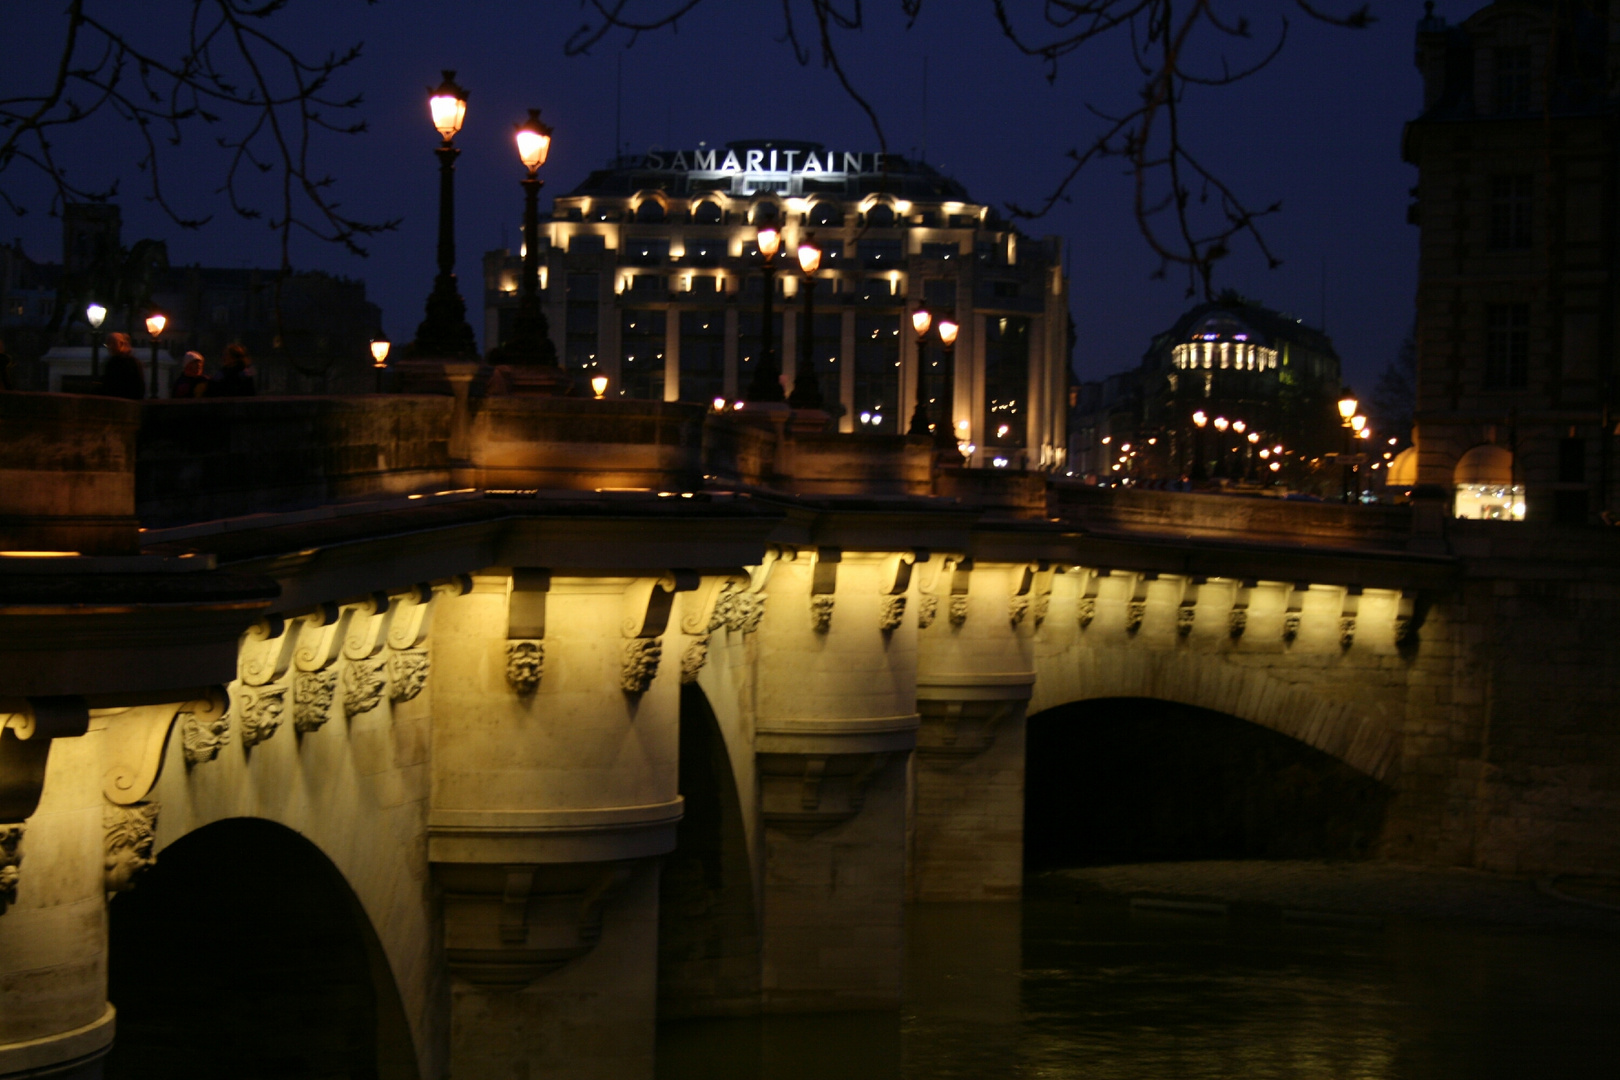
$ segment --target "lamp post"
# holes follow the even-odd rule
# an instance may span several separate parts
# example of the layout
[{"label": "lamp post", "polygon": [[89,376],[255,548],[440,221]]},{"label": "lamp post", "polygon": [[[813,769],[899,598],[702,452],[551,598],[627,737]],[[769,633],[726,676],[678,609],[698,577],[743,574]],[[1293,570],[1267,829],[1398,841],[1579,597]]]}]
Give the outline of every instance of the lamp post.
[{"label": "lamp post", "polygon": [[594,395],[597,400],[603,400],[609,380],[606,375],[596,375],[591,378],[590,382]]},{"label": "lamp post", "polygon": [[1218,416],[1211,422],[1217,431],[1217,452],[1218,456],[1214,476],[1219,477],[1227,475],[1225,454],[1227,449],[1224,440],[1224,436],[1231,423],[1223,416]]},{"label": "lamp post", "polygon": [[1204,411],[1198,410],[1193,413],[1191,418],[1195,428],[1194,437],[1194,451],[1195,459],[1190,473],[1193,480],[1201,480],[1206,478],[1203,450],[1203,435],[1204,429],[1208,422],[1208,416]]},{"label": "lamp post", "polygon": [[1254,466],[1256,445],[1260,438],[1259,432],[1250,431],[1246,437],[1249,445],[1245,453],[1245,467],[1244,476],[1245,480],[1252,478],[1255,470]]},{"label": "lamp post", "polygon": [[778,403],[783,401],[780,373],[775,355],[773,316],[772,306],[776,268],[774,260],[780,246],[780,234],[775,228],[765,227],[758,231],[757,244],[761,259],[764,282],[761,331],[761,355],[749,384],[746,400],[751,403]]},{"label": "lamp post", "polygon": [[98,303],[92,302],[87,305],[85,312],[86,319],[91,328],[91,373],[92,378],[99,376],[99,330],[107,314],[107,309]]},{"label": "lamp post", "polygon": [[816,275],[823,252],[812,243],[808,241],[800,244],[797,254],[804,277],[804,289],[802,346],[796,369],[794,389],[788,398],[788,404],[796,409],[817,410],[823,408],[824,402],[815,368],[814,345],[814,290],[817,283]]},{"label": "lamp post", "polygon": [[167,325],[167,317],[159,312],[154,312],[145,319],[145,324],[151,339],[151,367],[149,397],[158,398],[158,349],[159,339]]},{"label": "lamp post", "polygon": [[924,308],[919,308],[911,313],[911,321],[916,337],[917,355],[915,399],[914,409],[908,429],[908,435],[930,435],[925,390],[926,375],[923,362],[925,340],[932,323],[932,315]]},{"label": "lamp post", "polygon": [[[1337,405],[1341,419],[1343,452],[1347,460],[1350,452],[1352,433],[1352,418],[1355,414],[1359,403],[1349,388],[1345,388]],[[1342,502],[1351,503],[1351,486],[1352,480],[1351,467],[1346,459],[1342,464]]]},{"label": "lamp post", "polygon": [[934,428],[934,443],[938,451],[960,451],[956,434],[948,420],[954,407],[951,399],[954,386],[954,368],[953,363],[954,345],[959,332],[959,324],[950,319],[941,319],[938,324],[937,331],[945,352],[945,375],[938,396],[944,400],[944,407],[939,421]]},{"label": "lamp post", "polygon": [[528,172],[522,183],[525,201],[524,218],[524,247],[518,307],[512,324],[511,336],[504,351],[506,359],[552,367],[557,365],[556,353],[539,299],[539,257],[538,196],[543,183],[537,176],[538,169],[547,161],[553,130],[541,120],[539,109],[530,109],[528,119],[515,127],[515,138],[520,159]]},{"label": "lamp post", "polygon": [[376,381],[376,393],[383,393],[387,358],[391,347],[391,343],[385,334],[380,334],[370,342],[370,351],[373,359]]},{"label": "lamp post", "polygon": [[[1365,439],[1371,436],[1371,429],[1366,427],[1367,419],[1364,415],[1357,414],[1350,417],[1350,446],[1357,447],[1357,440]],[[1359,480],[1359,463],[1353,462],[1350,466],[1350,476],[1352,483],[1353,502],[1360,502],[1361,487]],[[1359,456],[1360,450],[1354,451]]]},{"label": "lamp post", "polygon": [[476,344],[472,330],[466,321],[466,307],[458,290],[454,269],[455,255],[453,193],[455,159],[459,154],[452,141],[462,127],[466,110],[466,94],[454,81],[454,71],[445,70],[443,83],[432,94],[429,102],[433,123],[444,141],[436,150],[440,167],[440,195],[437,257],[438,269],[433,288],[427,300],[425,316],[416,333],[416,353],[431,357],[476,355]]}]

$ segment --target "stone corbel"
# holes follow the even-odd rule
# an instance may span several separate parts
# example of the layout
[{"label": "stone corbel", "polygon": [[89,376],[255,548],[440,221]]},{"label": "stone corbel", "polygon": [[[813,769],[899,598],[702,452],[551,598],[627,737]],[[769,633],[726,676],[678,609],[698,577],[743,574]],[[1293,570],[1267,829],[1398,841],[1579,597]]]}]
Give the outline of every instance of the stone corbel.
[{"label": "stone corbel", "polygon": [[278,615],[260,620],[247,630],[240,648],[239,678],[247,686],[262,686],[280,679],[286,672],[293,661],[299,637],[297,620],[290,624]]},{"label": "stone corbel", "polygon": [[633,877],[634,863],[611,862],[595,864],[553,865],[520,865],[438,868],[445,885],[444,918],[446,957],[451,973],[477,985],[515,990],[589,953],[600,940],[604,907]]},{"label": "stone corbel", "polygon": [[522,696],[536,691],[543,677],[545,653],[544,648],[547,602],[551,580],[550,571],[539,568],[518,568],[513,571],[511,591],[508,596],[508,619],[506,653],[506,678],[509,688]]},{"label": "stone corbel", "polygon": [[796,557],[796,551],[790,548],[786,549],[774,544],[766,547],[760,564],[748,567],[749,579],[747,592],[755,594],[763,593],[768,584],[769,579],[777,563],[783,561],[793,561]]},{"label": "stone corbel", "polygon": [[741,587],[746,579],[739,575],[718,574],[704,577],[683,603],[680,631],[692,638],[681,658],[681,681],[683,685],[695,683],[707,659],[709,647],[709,634],[725,622],[718,609],[722,597]]},{"label": "stone corbel", "polygon": [[798,755],[771,754],[760,757],[760,784],[762,816],[768,826],[798,837],[812,836],[856,817],[864,806],[865,795],[873,776],[895,756],[890,750],[865,753],[818,753]]},{"label": "stone corbel", "polygon": [[1013,566],[1009,571],[1008,592],[1009,596],[1008,615],[1009,623],[1015,628],[1022,623],[1028,614],[1031,600],[1031,593],[1037,568],[1035,564]]},{"label": "stone corbel", "polygon": [[392,598],[398,610],[387,630],[386,641],[389,648],[399,651],[418,649],[426,640],[431,630],[436,591],[428,583],[419,583],[408,592]]},{"label": "stone corbel", "polygon": [[300,619],[299,642],[294,654],[294,664],[300,675],[323,672],[332,666],[338,657],[356,611],[353,607],[328,603]]},{"label": "stone corbel", "polygon": [[812,628],[818,633],[829,632],[836,599],[838,569],[842,559],[841,549],[834,547],[820,547],[811,556],[810,608]]},{"label": "stone corbel", "polygon": [[91,716],[83,698],[74,697],[48,697],[0,701],[0,916],[16,900],[21,878],[22,846],[27,820],[35,813],[42,793],[50,745],[55,738],[76,737],[87,732]]},{"label": "stone corbel", "polygon": [[156,824],[161,806],[155,803],[140,803],[129,805],[108,804],[103,804],[104,846],[104,888],[110,899],[114,894],[133,890],[139,876],[157,861],[154,853]]},{"label": "stone corbel", "polygon": [[879,628],[883,633],[890,633],[899,628],[903,621],[906,605],[906,593],[909,588],[916,557],[914,552],[893,553],[885,557],[879,565],[877,578],[880,597]]},{"label": "stone corbel", "polygon": [[1339,644],[1342,649],[1349,649],[1354,641],[1362,589],[1358,584],[1344,587],[1342,595],[1340,617],[1338,623]]},{"label": "stone corbel", "polygon": [[181,724],[183,745],[188,741],[196,749],[186,755],[189,764],[212,760],[225,740],[230,700],[223,687],[209,687],[193,699],[178,705],[170,703],[96,712],[104,725],[102,792],[109,803],[124,807],[145,801],[160,776],[171,731],[177,722]]},{"label": "stone corbel", "polygon": [[982,753],[992,745],[1000,725],[1024,707],[1030,699],[1035,678],[1034,671],[999,674],[964,673],[932,675],[919,679],[917,688],[920,719],[917,747],[918,759],[934,767],[950,769]]},{"label": "stone corbel", "polygon": [[1158,578],[1155,572],[1144,572],[1129,575],[1131,580],[1126,609],[1125,629],[1130,633],[1134,634],[1139,631],[1145,616],[1147,595],[1150,583]]},{"label": "stone corbel", "polygon": [[1231,639],[1241,638],[1247,628],[1248,614],[1251,600],[1252,590],[1257,583],[1253,581],[1238,581],[1233,584],[1231,605],[1228,614],[1228,634]]},{"label": "stone corbel", "polygon": [[0,915],[4,915],[8,907],[17,901],[20,878],[20,864],[22,860],[21,844],[25,831],[25,825],[21,822],[11,823],[0,823]]},{"label": "stone corbel", "polygon": [[349,624],[349,632],[343,640],[342,656],[351,661],[366,661],[376,656],[384,647],[399,605],[395,604],[386,593],[378,592],[355,605],[355,612]]},{"label": "stone corbel", "polygon": [[958,556],[947,553],[932,553],[925,549],[917,549],[914,553],[918,599],[917,624],[919,629],[927,629],[937,618],[939,603],[939,586],[942,575],[947,573]]},{"label": "stone corbel", "polygon": [[1055,567],[1043,561],[1037,565],[1031,591],[1031,613],[1035,628],[1039,630],[1048,617],[1054,584],[1055,575],[1064,572],[1063,567]]},{"label": "stone corbel", "polygon": [[661,637],[667,628],[676,593],[696,591],[701,582],[700,576],[692,570],[674,570],[657,578],[647,577],[636,579],[625,592],[621,630],[626,639],[621,670],[621,689],[630,694],[646,693],[656,676],[662,653]]},{"label": "stone corbel", "polygon": [[972,558],[963,558],[956,561],[951,569],[949,608],[948,615],[951,625],[957,627],[964,625],[968,613],[969,597],[973,562]]},{"label": "stone corbel", "polygon": [[1177,620],[1176,627],[1178,636],[1185,638],[1190,636],[1195,623],[1199,598],[1205,578],[1181,578],[1182,591],[1177,610]]},{"label": "stone corbel", "polygon": [[1095,619],[1100,582],[1105,573],[1095,568],[1078,568],[1081,579],[1077,586],[1077,610],[1076,614],[1078,625],[1082,630],[1088,628]]},{"label": "stone corbel", "polygon": [[1296,640],[1302,621],[1302,607],[1304,594],[1310,589],[1308,581],[1282,585],[1284,611],[1281,635],[1284,642],[1291,644]]},{"label": "stone corbel", "polygon": [[1399,647],[1407,647],[1415,642],[1417,630],[1416,610],[1417,593],[1412,590],[1402,590],[1396,602],[1393,630],[1394,643]]}]

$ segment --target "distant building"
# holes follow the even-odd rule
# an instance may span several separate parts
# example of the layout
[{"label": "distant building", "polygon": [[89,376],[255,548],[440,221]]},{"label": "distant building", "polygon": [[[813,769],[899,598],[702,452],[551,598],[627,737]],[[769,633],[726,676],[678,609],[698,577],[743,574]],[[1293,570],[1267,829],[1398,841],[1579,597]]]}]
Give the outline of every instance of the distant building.
[{"label": "distant building", "polygon": [[1614,39],[1602,6],[1500,0],[1453,27],[1430,11],[1417,25],[1417,63],[1424,80],[1423,112],[1406,127],[1402,155],[1420,171],[1411,218],[1421,229],[1417,315],[1417,481],[1454,490],[1457,513],[1469,517],[1536,518],[1580,524],[1616,508],[1614,459],[1616,326],[1617,153]]},{"label": "distant building", "polygon": [[[823,250],[815,298],[814,353],[820,388],[841,432],[904,433],[912,412],[919,363],[909,312],[921,306],[960,325],[949,380],[930,379],[933,423],[946,423],[977,446],[981,463],[1055,468],[1064,460],[1068,383],[1067,293],[1059,240],[1027,238],[935,168],[900,156],[835,151],[807,142],[755,141],[618,159],[557,200],[542,233],[541,287],[553,340],[566,367],[608,376],[611,394],[628,398],[699,401],[744,397],[760,349],[762,280],[754,238],[768,224],[782,230],[774,321],[785,390],[791,388],[803,340],[797,245],[810,238]],[[522,255],[499,249],[484,257],[486,342],[503,341],[516,306]],[[930,334],[924,357],[932,375],[946,371],[944,347]]]},{"label": "distant building", "polygon": [[[380,308],[366,299],[364,282],[318,272],[293,273],[280,282],[280,321],[276,317],[276,270],[169,265],[162,242],[143,241],[126,250],[121,243],[121,215],[113,204],[70,204],[64,213],[62,263],[38,264],[21,255],[21,245],[0,249],[4,330],[10,337],[14,323],[37,337],[40,355],[51,349],[30,379],[38,390],[84,390],[90,388],[90,327],[84,316],[85,304],[95,300],[109,309],[99,335],[118,329],[131,333],[144,360],[149,354],[144,319],[153,310],[169,317],[158,347],[165,376],[175,368],[174,358],[191,349],[204,353],[214,371],[226,345],[240,342],[253,354],[260,393],[336,393],[369,391],[374,385],[368,342],[381,331]],[[160,393],[167,393],[166,378],[160,378]]]},{"label": "distant building", "polygon": [[1110,377],[1091,398],[1091,410],[1078,412],[1071,425],[1092,434],[1087,457],[1074,471],[1149,481],[1218,478],[1266,482],[1281,478],[1297,483],[1312,472],[1308,463],[1345,450],[1344,432],[1335,406],[1341,391],[1340,361],[1327,335],[1298,321],[1228,291],[1217,300],[1196,305],[1153,339],[1138,368]]}]

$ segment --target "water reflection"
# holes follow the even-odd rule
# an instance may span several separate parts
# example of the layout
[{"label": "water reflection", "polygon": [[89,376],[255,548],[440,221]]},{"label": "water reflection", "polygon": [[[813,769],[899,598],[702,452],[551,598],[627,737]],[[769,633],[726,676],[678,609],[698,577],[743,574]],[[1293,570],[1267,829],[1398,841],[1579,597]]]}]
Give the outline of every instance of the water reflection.
[{"label": "water reflection", "polygon": [[909,910],[906,1005],[901,1013],[689,1022],[666,1025],[660,1034],[658,1075],[665,1080],[701,1076],[711,1080],[942,1080],[973,1077],[1081,1077],[1093,1080],[1238,1077],[1433,1080],[1620,1075],[1620,1051],[1609,1033],[1620,1029],[1620,945],[1611,938],[1419,924],[1395,925],[1379,932],[1131,911],[1120,903],[1080,906],[1062,898],[1029,900],[1021,905],[925,905]]}]

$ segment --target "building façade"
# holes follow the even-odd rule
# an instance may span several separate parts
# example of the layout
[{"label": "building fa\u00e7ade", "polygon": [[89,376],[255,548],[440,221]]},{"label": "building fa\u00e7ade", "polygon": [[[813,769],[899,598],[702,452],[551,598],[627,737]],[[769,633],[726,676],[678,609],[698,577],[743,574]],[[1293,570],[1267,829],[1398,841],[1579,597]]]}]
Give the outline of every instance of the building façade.
[{"label": "building fa\u00e7ade", "polygon": [[[963,442],[975,444],[974,464],[1056,468],[1065,456],[1068,342],[1067,285],[1057,238],[1027,238],[931,165],[894,155],[835,151],[814,143],[775,140],[620,158],[556,200],[543,230],[539,285],[552,339],[566,368],[609,378],[607,395],[635,399],[729,402],[744,397],[762,348],[763,282],[756,236],[767,225],[782,232],[773,303],[774,340],[786,392],[808,342],[827,410],[839,432],[905,433],[915,402],[919,347],[909,314],[919,307],[960,326],[950,354],[933,331],[922,346],[931,423],[949,423]],[[503,341],[516,307],[522,254],[498,249],[484,256],[486,343]],[[803,314],[803,276],[793,253],[807,240],[822,250],[810,335]]]},{"label": "building fa\u00e7ade", "polygon": [[1411,217],[1421,230],[1416,320],[1418,483],[1451,489],[1459,515],[1586,522],[1613,510],[1616,341],[1616,117],[1614,36],[1606,5],[1499,0],[1454,26],[1430,12],[1417,24],[1416,59],[1424,80],[1423,112],[1404,131],[1403,155],[1420,171]]}]

